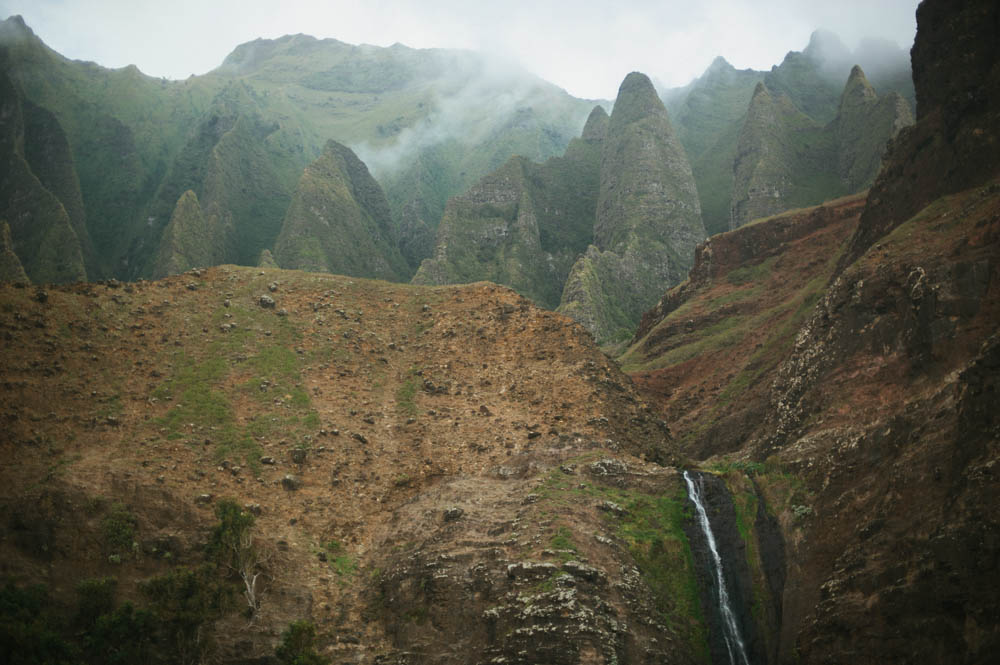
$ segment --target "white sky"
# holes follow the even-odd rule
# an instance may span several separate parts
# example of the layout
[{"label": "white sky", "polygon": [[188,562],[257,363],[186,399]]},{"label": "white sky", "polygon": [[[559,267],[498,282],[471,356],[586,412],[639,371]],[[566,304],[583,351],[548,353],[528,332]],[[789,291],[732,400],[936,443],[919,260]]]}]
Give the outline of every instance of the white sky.
[{"label": "white sky", "polygon": [[133,63],[148,75],[182,78],[214,69],[238,44],[260,37],[274,38],[291,32],[385,46],[398,42],[414,47],[468,48],[502,54],[579,97],[612,99],[627,72],[640,70],[667,87],[683,85],[702,73],[714,57],[720,54],[738,68],[770,69],[790,50],[802,50],[814,28],[824,27],[836,32],[850,49],[863,37],[882,37],[908,49],[914,40],[916,0],[607,0],[361,0],[0,0],[0,19],[18,13],[49,46],[68,57],[117,68]]}]

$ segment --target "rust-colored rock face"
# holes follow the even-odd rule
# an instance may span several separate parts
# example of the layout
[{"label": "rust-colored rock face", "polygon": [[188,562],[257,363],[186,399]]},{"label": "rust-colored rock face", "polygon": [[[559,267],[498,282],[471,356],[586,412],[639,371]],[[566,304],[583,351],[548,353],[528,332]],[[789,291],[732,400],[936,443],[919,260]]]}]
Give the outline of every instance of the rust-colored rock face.
[{"label": "rust-colored rock face", "polygon": [[646,395],[660,405],[682,451],[733,478],[750,475],[781,524],[787,557],[775,658],[778,662],[991,663],[1000,645],[1000,604],[994,591],[1000,584],[1000,522],[995,515],[1000,498],[994,470],[1000,461],[996,378],[1000,369],[1000,182],[998,168],[997,4],[990,2],[923,2],[918,13],[918,38],[912,54],[920,118],[893,143],[884,169],[866,200],[856,199],[770,219],[709,240],[700,250],[689,281],[672,291],[648,314],[622,363]]}]

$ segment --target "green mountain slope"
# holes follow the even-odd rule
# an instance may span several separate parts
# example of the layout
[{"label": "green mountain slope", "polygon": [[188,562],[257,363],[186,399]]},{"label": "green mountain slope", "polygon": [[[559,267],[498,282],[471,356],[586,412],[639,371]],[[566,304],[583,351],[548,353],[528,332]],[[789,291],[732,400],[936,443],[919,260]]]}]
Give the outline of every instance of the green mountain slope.
[{"label": "green mountain slope", "polygon": [[562,152],[594,104],[578,100],[526,72],[469,52],[356,46],[299,35],[242,44],[213,72],[179,82],[146,77],[133,66],[114,71],[64,58],[44,45],[18,16],[0,23],[0,45],[10,53],[5,69],[22,88],[26,100],[51,112],[64,131],[75,162],[88,234],[93,241],[95,274],[131,277],[150,274],[159,244],[179,196],[189,189],[196,193],[207,215],[215,208],[220,219],[232,224],[224,260],[253,265],[263,248],[272,247],[302,169],[319,157],[328,139],[356,147],[386,186],[397,223],[411,209],[407,277],[426,254],[446,200],[517,153],[540,160]]},{"label": "green mountain slope", "polygon": [[28,277],[19,259],[13,250],[13,244],[8,223],[5,221],[0,221],[0,281],[19,282],[28,282]]},{"label": "green mountain slope", "polygon": [[222,262],[223,250],[223,242],[214,229],[206,220],[196,194],[191,190],[187,190],[178,200],[159,245],[152,270],[153,276],[157,278],[180,273],[196,267],[210,266]]},{"label": "green mountain slope", "polygon": [[[87,278],[82,247],[67,209],[57,195],[44,184],[39,174],[62,195],[73,195],[72,187],[58,178],[73,169],[64,161],[69,155],[58,150],[63,136],[58,125],[47,115],[37,118],[38,109],[24,101],[16,84],[0,70],[0,218],[8,221],[11,240],[11,250],[19,259],[24,271],[33,282],[63,282],[83,280]],[[29,155],[40,168],[37,175],[28,159]],[[67,198],[71,210],[75,201]]]},{"label": "green mountain slope", "polygon": [[[722,58],[716,58],[704,74],[686,86],[665,91],[663,97],[678,135],[688,155],[698,188],[704,222],[709,235],[729,230],[733,191],[734,165],[740,133],[746,121],[748,108],[756,85],[763,81],[772,95],[786,95],[797,110],[820,126],[825,126],[834,120],[840,111],[843,83],[854,65],[858,65],[867,72],[872,85],[882,97],[895,91],[902,98],[899,102],[912,108],[915,100],[907,52],[892,43],[865,38],[853,52],[846,48],[834,34],[821,30],[814,32],[805,50],[789,52],[781,63],[769,71],[737,70]],[[846,191],[854,192],[864,187],[858,184],[867,178],[854,178]],[[863,129],[855,134],[860,136],[869,130]],[[811,204],[822,199],[807,200]]]},{"label": "green mountain slope", "polygon": [[581,137],[571,142],[564,156],[539,165],[521,157],[513,159],[462,195],[450,200],[438,231],[434,257],[423,262],[413,281],[417,284],[444,284],[490,280],[505,284],[543,305],[565,313],[583,324],[602,345],[628,338],[643,311],[654,303],[665,286],[679,282],[690,263],[695,245],[705,238],[694,180],[684,152],[671,127],[665,108],[647,76],[634,72],[624,79],[610,119],[599,105],[592,111]]}]

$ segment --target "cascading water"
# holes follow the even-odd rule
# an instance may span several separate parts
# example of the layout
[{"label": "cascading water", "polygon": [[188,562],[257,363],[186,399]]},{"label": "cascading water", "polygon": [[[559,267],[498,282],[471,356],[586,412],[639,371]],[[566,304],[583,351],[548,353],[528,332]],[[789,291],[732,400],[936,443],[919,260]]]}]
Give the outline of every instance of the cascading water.
[{"label": "cascading water", "polygon": [[706,539],[711,555],[711,567],[716,579],[717,584],[719,609],[722,617],[723,637],[728,651],[730,665],[750,665],[746,650],[745,644],[740,632],[736,617],[731,607],[723,573],[722,563],[701,494],[700,482],[696,483],[687,470],[682,474],[687,484],[689,495],[695,505],[698,517],[698,521]]}]

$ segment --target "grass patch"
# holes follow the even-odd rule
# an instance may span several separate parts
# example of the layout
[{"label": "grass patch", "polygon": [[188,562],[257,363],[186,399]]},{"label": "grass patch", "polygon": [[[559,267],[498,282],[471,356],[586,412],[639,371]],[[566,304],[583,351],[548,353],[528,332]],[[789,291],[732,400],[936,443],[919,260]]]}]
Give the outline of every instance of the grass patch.
[{"label": "grass patch", "polygon": [[757,264],[739,267],[728,273],[725,278],[729,283],[738,286],[750,283],[760,283],[764,281],[770,273],[777,258],[775,255]]},{"label": "grass patch", "polygon": [[329,566],[331,570],[338,578],[338,583],[342,586],[346,585],[357,573],[359,564],[357,560],[347,552],[343,544],[336,540],[332,540],[323,544],[323,548],[327,554]]},{"label": "grass patch", "polygon": [[397,407],[400,411],[409,416],[416,416],[418,412],[418,408],[414,400],[421,384],[421,378],[415,373],[419,370],[413,367],[408,373],[406,377],[397,389],[395,398]]}]

